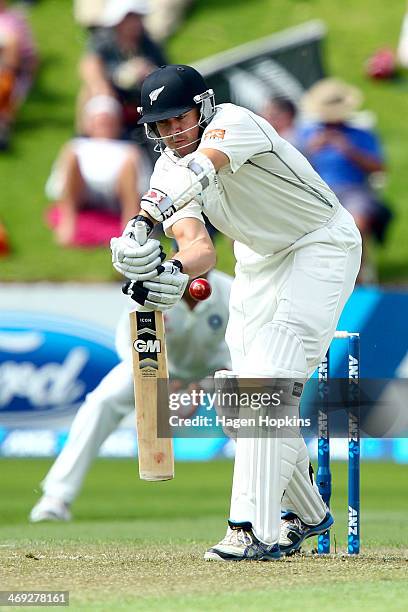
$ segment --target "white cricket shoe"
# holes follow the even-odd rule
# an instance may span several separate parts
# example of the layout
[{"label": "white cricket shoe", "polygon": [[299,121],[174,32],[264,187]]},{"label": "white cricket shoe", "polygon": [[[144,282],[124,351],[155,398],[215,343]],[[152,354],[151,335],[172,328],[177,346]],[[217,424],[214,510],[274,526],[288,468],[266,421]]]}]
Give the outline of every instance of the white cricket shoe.
[{"label": "white cricket shoe", "polygon": [[69,507],[69,505],[60,499],[44,495],[32,509],[29,516],[30,522],[55,521],[70,521],[72,517]]},{"label": "white cricket shoe", "polygon": [[323,520],[317,525],[307,525],[296,515],[294,513],[288,512],[281,519],[281,526],[279,544],[282,554],[290,554],[300,549],[301,545],[307,538],[325,533],[326,531],[330,529],[334,522],[334,519],[330,512],[327,512]]},{"label": "white cricket shoe", "polygon": [[278,544],[268,545],[263,543],[258,540],[253,532],[251,523],[233,523],[228,521],[229,526],[225,537],[217,544],[206,552],[204,556],[204,560],[231,561],[256,560],[269,561],[278,560],[281,556]]}]

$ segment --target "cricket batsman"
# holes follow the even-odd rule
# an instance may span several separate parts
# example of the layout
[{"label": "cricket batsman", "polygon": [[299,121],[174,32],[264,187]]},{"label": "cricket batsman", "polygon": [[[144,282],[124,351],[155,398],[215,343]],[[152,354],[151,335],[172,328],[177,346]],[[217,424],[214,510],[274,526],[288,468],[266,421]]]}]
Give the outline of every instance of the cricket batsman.
[{"label": "cricket batsman", "polygon": [[[70,506],[78,494],[90,465],[105,440],[118,426],[123,417],[134,411],[134,389],[128,312],[126,310],[118,324],[116,334],[116,346],[121,362],[111,370],[87,397],[75,416],[66,444],[42,483],[43,496],[30,512],[30,521],[35,522],[50,520],[71,520]],[[174,392],[188,391],[192,386],[220,369],[231,367],[229,351],[224,339],[228,318],[228,307],[232,278],[224,273],[214,270],[207,275],[213,291],[207,301],[195,302],[186,290],[181,300],[167,314],[165,318],[168,363],[171,381],[170,388]]]},{"label": "cricket batsman", "polygon": [[[166,65],[150,74],[142,85],[142,118],[147,136],[156,142],[161,153],[151,178],[150,189],[142,198],[141,208],[153,223],[162,222],[167,235],[176,239],[179,249],[173,259],[162,263],[157,243],[150,239],[141,247],[134,238],[134,220],[129,222],[121,238],[112,238],[113,267],[129,279],[126,292],[138,303],[138,309],[167,309],[181,300],[186,276],[193,278],[215,266],[216,254],[204,225],[203,212],[215,227],[235,241],[236,273],[231,292],[229,321],[225,336],[231,353],[233,372],[241,378],[291,379],[294,391],[287,397],[287,403],[299,405],[302,386],[322,359],[332,339],[342,310],[353,289],[361,261],[361,238],[353,219],[300,152],[278,135],[268,122],[247,109],[231,104],[215,105],[214,94],[197,70],[185,65]],[[217,560],[274,560],[299,548],[305,538],[325,532],[334,522],[309,474],[309,459],[305,443],[300,435],[286,437],[276,436],[237,437],[230,510],[226,536],[206,552],[205,558]],[[292,510],[281,525],[281,505]]]}]

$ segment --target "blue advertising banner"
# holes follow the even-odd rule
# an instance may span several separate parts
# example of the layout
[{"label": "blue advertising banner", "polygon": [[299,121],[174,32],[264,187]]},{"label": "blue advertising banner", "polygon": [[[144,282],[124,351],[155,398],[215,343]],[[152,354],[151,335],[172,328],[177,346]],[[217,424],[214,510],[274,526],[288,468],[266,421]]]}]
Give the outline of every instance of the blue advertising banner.
[{"label": "blue advertising banner", "polygon": [[[124,304],[116,285],[88,289],[70,285],[29,287],[32,298],[29,302],[21,299],[29,292],[25,286],[0,286],[0,456],[53,456],[61,450],[73,417],[85,397],[118,361],[114,346],[114,330]],[[392,402],[407,406],[408,397],[392,396],[392,381],[401,378],[408,378],[408,329],[405,316],[408,311],[408,291],[392,291],[376,288],[357,288],[348,302],[339,325],[339,329],[361,332],[361,377],[389,379],[388,387],[380,390],[383,396],[390,395]],[[181,460],[206,460],[218,456],[233,456],[234,444],[225,438],[188,440],[180,438],[175,440],[176,459]],[[398,438],[384,440],[370,439],[362,440],[362,457],[368,459],[390,459],[408,463],[408,439]],[[101,455],[115,457],[137,455],[133,416],[102,445]],[[333,377],[344,377],[347,364],[347,343],[337,339],[333,343],[331,357],[331,373]],[[346,457],[346,446],[341,439],[333,441],[333,454],[339,458]]]},{"label": "blue advertising banner", "polygon": [[102,328],[88,324],[82,324],[78,320],[46,315],[1,312],[0,344],[0,423],[4,426],[15,427],[31,425],[37,427],[44,423],[57,422],[64,417],[72,417],[84,399],[86,394],[97,386],[102,377],[119,361],[114,349],[112,333]]}]

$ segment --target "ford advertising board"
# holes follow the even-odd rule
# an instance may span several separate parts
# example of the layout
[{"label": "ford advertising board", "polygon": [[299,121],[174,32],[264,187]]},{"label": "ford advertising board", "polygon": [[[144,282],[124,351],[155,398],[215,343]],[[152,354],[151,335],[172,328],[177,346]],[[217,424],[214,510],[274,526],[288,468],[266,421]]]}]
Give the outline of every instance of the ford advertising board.
[{"label": "ford advertising board", "polygon": [[75,319],[28,314],[24,312],[3,312],[1,314],[0,341],[0,426],[17,427],[23,425],[27,427],[42,427],[46,421],[48,425],[61,426],[71,419],[88,392],[95,388],[104,375],[119,361],[113,346],[113,334],[100,327],[88,323],[84,324]]}]

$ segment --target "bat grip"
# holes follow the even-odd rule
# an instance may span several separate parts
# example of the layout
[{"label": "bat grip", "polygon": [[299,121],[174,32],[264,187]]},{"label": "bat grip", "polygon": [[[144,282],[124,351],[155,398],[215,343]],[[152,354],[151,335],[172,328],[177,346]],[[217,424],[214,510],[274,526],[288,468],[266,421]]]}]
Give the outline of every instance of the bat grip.
[{"label": "bat grip", "polygon": [[133,233],[135,238],[139,243],[142,246],[146,241],[149,236],[153,231],[155,223],[153,221],[150,217],[140,213],[133,219],[134,223],[133,225],[135,229]]},{"label": "bat grip", "polygon": [[142,246],[146,243],[148,232],[148,228],[147,224],[143,221],[139,220],[135,222],[133,233],[136,241],[137,241],[140,246]]}]

